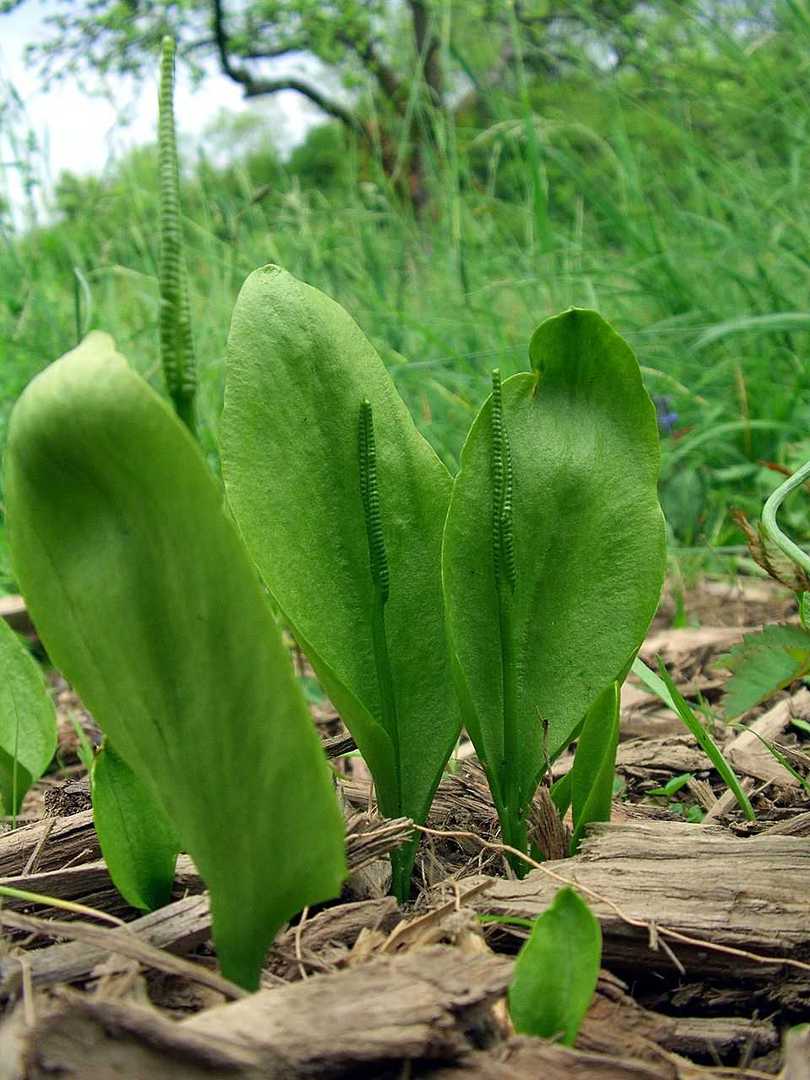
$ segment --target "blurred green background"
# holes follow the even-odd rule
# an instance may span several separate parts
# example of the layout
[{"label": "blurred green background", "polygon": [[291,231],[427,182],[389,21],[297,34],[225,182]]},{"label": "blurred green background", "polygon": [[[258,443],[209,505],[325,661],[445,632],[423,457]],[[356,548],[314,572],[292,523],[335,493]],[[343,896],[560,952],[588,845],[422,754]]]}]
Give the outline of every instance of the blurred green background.
[{"label": "blurred green background", "polygon": [[[729,512],[738,507],[754,514],[779,479],[772,466],[795,467],[810,454],[809,338],[810,222],[810,6],[803,0],[769,3],[607,0],[584,3],[430,0],[311,3],[307,0],[175,3],[101,0],[89,6],[65,1],[27,61],[43,80],[77,80],[90,70],[127,73],[153,96],[160,36],[171,31],[196,79],[226,79],[257,100],[290,88],[318,105],[320,120],[293,149],[285,148],[265,113],[220,114],[202,138],[184,146],[183,205],[196,347],[201,373],[205,445],[215,469],[224,348],[232,305],[243,278],[256,266],[273,261],[331,294],[351,312],[381,352],[424,433],[451,467],[496,365],[507,374],[527,366],[527,341],[540,319],[572,304],[597,308],[632,343],[662,417],[662,494],[675,555],[708,564],[714,551],[743,543]],[[63,173],[47,184],[47,154],[30,132],[19,96],[10,84],[0,87],[5,193],[0,204],[0,448],[14,400],[31,377],[92,327],[110,331],[132,363],[159,387],[157,271],[159,244],[155,146],[132,149],[95,176]],[[806,539],[809,515],[800,497],[786,509],[787,526]],[[0,531],[0,590],[14,585]],[[0,28],[25,5],[5,0]]]}]

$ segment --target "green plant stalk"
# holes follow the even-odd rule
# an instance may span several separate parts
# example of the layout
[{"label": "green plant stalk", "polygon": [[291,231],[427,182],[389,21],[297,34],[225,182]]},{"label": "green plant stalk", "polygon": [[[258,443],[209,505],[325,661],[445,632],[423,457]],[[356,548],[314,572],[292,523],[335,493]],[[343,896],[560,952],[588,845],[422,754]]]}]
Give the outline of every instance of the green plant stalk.
[{"label": "green plant stalk", "polygon": [[[390,577],[382,521],[377,473],[377,459],[372,406],[366,398],[361,404],[359,430],[359,458],[360,484],[369,554],[369,565],[373,588],[371,623],[372,643],[377,680],[380,697],[380,718],[393,746],[395,764],[397,805],[401,804],[401,768],[397,705],[385,623],[385,609],[390,589]],[[392,890],[398,901],[404,902],[409,895],[410,860],[400,848],[391,853],[392,875]]]},{"label": "green plant stalk", "polygon": [[179,172],[173,102],[174,92],[175,44],[171,37],[164,37],[162,42],[159,102],[159,155],[161,255],[159,281],[161,306],[160,313],[160,335],[161,359],[167,389],[178,415],[191,431],[195,431],[196,370],[194,360],[187,282],[183,252],[179,191]]},{"label": "green plant stalk", "polygon": [[777,513],[787,495],[810,479],[810,460],[796,471],[770,495],[763,508],[761,519],[762,529],[768,539],[807,574],[810,574],[810,556],[781,530],[777,521]]},{"label": "green plant stalk", "polygon": [[[517,708],[516,670],[512,610],[516,579],[512,514],[513,472],[510,444],[504,422],[500,370],[492,371],[492,412],[491,416],[492,468],[493,561],[496,583],[500,646],[503,708],[503,758],[500,771],[500,784],[503,800],[499,812],[504,843],[525,852],[528,844],[526,826],[521,817],[520,794],[515,763],[519,759]],[[515,871],[520,877],[526,873],[526,863],[514,857],[509,857]]]}]

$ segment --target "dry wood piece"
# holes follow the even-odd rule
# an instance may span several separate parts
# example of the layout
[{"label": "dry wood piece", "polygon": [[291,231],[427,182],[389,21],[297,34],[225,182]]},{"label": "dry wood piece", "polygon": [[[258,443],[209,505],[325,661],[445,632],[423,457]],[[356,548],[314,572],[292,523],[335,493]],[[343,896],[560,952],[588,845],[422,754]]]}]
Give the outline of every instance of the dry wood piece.
[{"label": "dry wood piece", "polygon": [[810,836],[810,811],[806,811],[778,822],[768,827],[763,833],[771,835]]},{"label": "dry wood piece", "polygon": [[601,972],[597,994],[584,1022],[577,1040],[578,1048],[616,1056],[623,1056],[653,1061],[671,1060],[673,1054],[690,1055],[715,1058],[743,1051],[752,1054],[761,1054],[777,1048],[779,1040],[775,1026],[770,1021],[756,1021],[735,1017],[675,1017],[648,1010],[638,1005],[618,979],[606,972]]},{"label": "dry wood piece", "polygon": [[726,756],[735,768],[760,780],[774,782],[783,786],[797,786],[798,782],[773,756],[760,739],[780,743],[793,718],[810,720],[810,691],[803,687],[789,698],[779,702],[756,720],[726,747]]},{"label": "dry wood piece", "polygon": [[703,626],[695,628],[679,628],[662,630],[649,636],[641,647],[639,654],[645,661],[654,663],[657,656],[661,655],[665,662],[680,666],[687,657],[700,653],[725,651],[740,640],[745,634],[756,632],[759,628],[755,626],[726,627]]},{"label": "dry wood piece", "polygon": [[[245,990],[205,967],[182,959],[164,949],[159,949],[131,933],[128,924],[112,929],[78,921],[72,923],[56,920],[48,920],[12,912],[3,912],[3,925],[28,931],[36,935],[50,937],[58,936],[103,949],[108,953],[127,958],[148,968],[184,978],[188,981],[206,986],[229,998],[237,998],[246,995]],[[30,969],[25,956],[17,953],[17,959],[21,969],[23,989]]]},{"label": "dry wood piece", "polygon": [[456,1064],[428,1072],[413,1072],[414,1077],[429,1076],[431,1080],[763,1080],[763,1074],[758,1071],[699,1068],[684,1060],[673,1056],[655,1062],[623,1056],[609,1055],[561,1046],[542,1040],[525,1037],[515,1037],[496,1049],[470,1055]]},{"label": "dry wood piece", "polygon": [[[6,877],[0,883],[31,892],[66,900],[80,901],[99,910],[120,914],[131,912],[115,890],[103,860],[95,860],[89,863]],[[146,943],[178,952],[193,948],[210,935],[210,917],[207,898],[191,897],[127,924],[127,931]],[[45,841],[39,852],[40,861],[47,861],[48,844],[57,832],[69,849],[75,846],[76,836],[85,844],[90,837],[98,850],[93,824],[90,812],[28,827],[0,837],[0,866],[31,857],[44,837]],[[26,959],[35,985],[49,985],[86,979],[112,950],[113,939],[109,939],[111,948],[89,948],[76,942],[55,945],[31,952]],[[380,857],[410,837],[412,829],[409,819],[382,821],[358,813],[347,825],[347,859],[350,870],[355,870]],[[174,890],[181,893],[199,892],[204,886],[195,867],[186,855],[178,857]],[[12,955],[0,958],[0,994],[11,992],[20,974],[19,960]],[[26,902],[5,900],[7,908],[31,908]],[[351,934],[344,923],[337,942],[346,940]],[[46,914],[64,917],[64,912],[49,908]],[[379,925],[387,925],[386,917],[382,917]]]},{"label": "dry wood piece", "polygon": [[623,771],[632,771],[649,775],[657,772],[666,774],[677,773],[707,771],[712,768],[711,762],[696,744],[694,738],[688,734],[667,736],[663,738],[638,738],[621,743],[618,749],[616,763],[617,767]]},{"label": "dry wood piece", "polygon": [[[198,895],[183,899],[135,920],[127,925],[125,932],[132,937],[156,948],[178,953],[188,952],[210,937],[210,914],[207,896]],[[106,947],[75,941],[26,952],[25,960],[34,986],[47,986],[78,981],[90,977],[98,965],[105,961],[114,949],[115,939],[107,936]],[[0,995],[5,996],[17,992],[21,973],[19,954],[9,953],[0,958]],[[4,917],[0,913],[0,927]]]},{"label": "dry wood piece", "polygon": [[100,850],[93,824],[92,811],[87,811],[59,819],[45,819],[0,835],[0,877],[11,877],[22,874],[35,850],[40,847],[35,868],[40,871],[58,869],[80,859],[84,862],[98,858]]},{"label": "dry wood piece", "polygon": [[[690,978],[749,979],[760,983],[766,996],[794,982],[810,993],[810,963],[803,968],[784,964],[781,958],[810,962],[810,923],[807,901],[807,882],[810,878],[810,846],[801,838],[781,836],[737,837],[715,826],[702,828],[679,822],[636,821],[632,823],[596,827],[575,858],[546,864],[546,870],[580,887],[602,926],[605,963],[613,969],[676,975],[670,947]],[[547,908],[561,883],[539,869],[521,881],[493,880],[487,893],[471,901],[476,910],[533,919]],[[702,942],[777,958],[768,963],[662,937],[655,927],[665,927]],[[627,925],[615,908],[644,924],[642,928]],[[498,932],[520,934],[519,928],[498,927]]]},{"label": "dry wood piece", "polygon": [[[44,820],[0,836],[0,884],[61,899],[80,900],[90,904],[89,896],[96,897],[95,905],[109,911],[111,906],[126,910],[115,891],[103,860],[98,858],[100,851],[90,810],[64,818]],[[354,871],[384,856],[412,835],[412,824],[409,819],[382,820],[356,813],[347,823],[346,841],[348,869]],[[203,884],[195,867],[187,856],[181,855],[177,862],[175,886],[177,891],[199,891]],[[6,901],[18,907],[20,902]]]},{"label": "dry wood piece", "polygon": [[[715,823],[739,807],[735,794],[730,788],[726,788],[706,814],[701,824],[706,825]],[[746,795],[750,795],[756,785],[754,780],[749,777],[743,777],[740,781],[740,785]]]},{"label": "dry wood piece", "polygon": [[33,636],[35,632],[28,612],[23,597],[18,595],[0,596],[0,617],[6,620],[10,627],[19,633],[29,636]]},{"label": "dry wood piece", "polygon": [[381,898],[339,905],[324,910],[311,919],[303,920],[280,935],[271,948],[268,965],[272,973],[288,981],[315,971],[328,971],[350,959],[349,952],[355,945],[362,934],[387,936],[403,916],[394,898],[388,895]]},{"label": "dry wood piece", "polygon": [[[22,1008],[0,1029],[0,1058],[10,1070],[6,1075],[32,1080],[53,1076],[100,1080],[115,1076],[158,1076],[173,1080],[196,1080],[213,1075],[249,1080],[311,1077],[400,1076],[406,1062],[408,1076],[506,1080],[577,1076],[650,1080],[714,1079],[722,1073],[696,1067],[654,1040],[663,1031],[670,1042],[684,1041],[677,1033],[680,1021],[646,1012],[633,1004],[609,975],[602,979],[578,1049],[571,1050],[540,1040],[513,1037],[492,1006],[502,998],[511,976],[512,961],[489,954],[471,955],[454,948],[433,946],[394,956],[380,957],[354,969],[251,995],[231,1004],[215,1007],[176,1024],[141,1006],[74,994],[64,995],[54,1008],[37,1001],[41,1013],[32,1028],[22,1024]],[[720,1051],[745,1037],[761,1050],[774,1045],[774,1034],[769,1025],[747,1025],[741,1020],[708,1020],[701,1051],[717,1036]],[[737,1080],[750,1076],[741,1069]]]},{"label": "dry wood piece", "polygon": [[100,1000],[74,995],[48,1009],[37,1001],[37,1020],[33,1025],[27,1024],[22,1003],[0,1026],[0,1080],[53,1080],[55,1075],[64,1080],[104,1080],[153,1077],[162,1080],[211,1080],[214,1076],[238,1080],[280,1080],[285,1074],[279,1062],[263,1073],[256,1068],[250,1054],[235,1046],[216,1044],[196,1033],[186,1033],[151,1009],[117,1002]]},{"label": "dry wood piece", "polygon": [[[379,958],[361,967],[252,995],[228,1006],[213,1008],[177,1025],[143,1008],[73,996],[24,1035],[22,1052],[29,1060],[25,1080],[56,1074],[88,1080],[115,1075],[190,1078],[215,1075],[272,1078],[350,1076],[379,1062],[410,1060],[455,1060],[494,1038],[495,1028],[489,1006],[502,995],[511,970],[511,961],[488,954],[472,958],[453,948],[434,947],[401,956]],[[0,1032],[0,1055],[13,1049],[12,1034]]]}]

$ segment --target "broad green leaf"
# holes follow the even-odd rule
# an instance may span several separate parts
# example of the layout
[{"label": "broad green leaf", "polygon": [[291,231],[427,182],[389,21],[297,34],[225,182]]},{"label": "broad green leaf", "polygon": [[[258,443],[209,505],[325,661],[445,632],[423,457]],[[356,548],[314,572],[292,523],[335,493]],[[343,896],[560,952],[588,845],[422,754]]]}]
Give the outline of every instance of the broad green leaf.
[{"label": "broad green leaf", "polygon": [[676,713],[694,737],[726,784],[733,793],[746,818],[753,821],[757,818],[749,799],[719,747],[678,690],[659,658],[659,675],[652,670],[637,656],[632,665],[632,671],[648,689]]},{"label": "broad green leaf", "polygon": [[508,996],[510,1015],[518,1033],[560,1040],[571,1047],[596,990],[601,958],[601,932],[599,923],[585,903],[573,889],[566,887],[559,891],[549,908],[536,919],[531,934],[518,955]]},{"label": "broad green leaf", "polygon": [[589,711],[578,740],[574,762],[571,771],[572,814],[574,828],[571,843],[571,853],[576,852],[585,830],[590,823],[610,820],[616,757],[619,736],[620,704],[619,684],[614,681],[598,698]]},{"label": "broad green leaf", "polygon": [[40,668],[5,621],[0,617],[0,803],[5,814],[16,815],[27,790],[44,772],[53,757],[56,746],[56,720],[54,706],[46,689]]},{"label": "broad green leaf", "polygon": [[162,807],[210,890],[214,936],[224,974],[247,987],[255,987],[266,949],[279,927],[302,906],[336,895],[344,872],[343,829],[325,761],[282,642],[253,567],[230,520],[222,513],[221,495],[193,439],[168,406],[126,364],[107,335],[95,333],[32,382],[13,411],[6,454],[7,511],[14,567],[49,655],[75,687],[119,753]]},{"label": "broad green leaf", "polygon": [[733,674],[726,685],[723,702],[726,717],[736,717],[746,712],[797,680],[810,674],[810,634],[802,627],[786,625],[769,625],[759,633],[745,635],[742,642],[731,649],[729,654],[719,659],[718,664],[731,670]]},{"label": "broad green leaf", "polygon": [[[334,300],[270,265],[249,276],[236,303],[228,344],[222,438],[223,469],[229,504],[260,573],[371,768],[381,809],[386,816],[406,815],[423,822],[460,725],[454,694],[444,627],[441,588],[441,536],[451,488],[450,476],[419,432],[377,353],[348,314]],[[389,574],[389,595],[384,607],[384,643],[371,572],[372,560],[362,492],[359,443],[362,405],[366,399],[373,422],[381,525]],[[399,861],[400,887],[408,874],[411,851]],[[389,697],[393,698],[397,722],[386,721]],[[386,691],[386,650],[393,692]]]},{"label": "broad green leaf", "polygon": [[177,837],[160,804],[155,800],[150,789],[111,747],[107,742],[104,748],[96,757],[92,772],[92,798],[94,822],[102,853],[115,886],[129,904],[142,910],[151,911],[166,904],[170,900],[179,845]]},{"label": "broad green leaf", "polygon": [[502,424],[510,450],[512,478],[510,507],[515,585],[504,605],[495,570],[493,396],[486,402],[468,434],[454,487],[444,535],[443,570],[449,634],[457,659],[463,717],[489,778],[502,820],[509,817],[519,847],[524,813],[536,787],[546,754],[553,760],[569,742],[601,692],[625,672],[646,631],[656,607],[665,567],[664,520],[657,500],[658,440],[654,409],[642,385],[638,364],[628,346],[596,313],[574,309],[541,324],[529,345],[533,371],[511,377],[502,386]]}]

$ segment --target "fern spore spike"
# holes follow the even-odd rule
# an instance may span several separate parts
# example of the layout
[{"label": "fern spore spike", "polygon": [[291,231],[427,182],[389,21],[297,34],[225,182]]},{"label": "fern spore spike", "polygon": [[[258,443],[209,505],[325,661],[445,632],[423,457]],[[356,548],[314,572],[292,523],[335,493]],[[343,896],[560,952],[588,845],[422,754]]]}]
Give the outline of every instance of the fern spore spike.
[{"label": "fern spore spike", "polygon": [[[361,404],[359,426],[359,461],[360,487],[368,546],[370,575],[373,585],[371,620],[372,645],[380,699],[380,721],[390,738],[394,755],[397,791],[396,796],[397,805],[401,805],[401,769],[397,706],[385,620],[385,607],[389,599],[390,577],[382,518],[377,466],[377,456],[372,404],[365,398]],[[410,862],[395,851],[392,855],[392,891],[402,903],[406,900],[410,891],[409,872]]]},{"label": "fern spore spike", "polygon": [[161,307],[160,312],[160,336],[161,358],[167,389],[179,416],[194,432],[194,401],[196,390],[196,378],[187,283],[183,250],[179,192],[179,171],[174,114],[175,42],[167,35],[162,42],[159,101],[159,152],[161,253],[159,279]]},{"label": "fern spore spike", "polygon": [[389,572],[383,532],[377,474],[377,457],[371,404],[367,399],[362,402],[360,428],[360,467],[361,489],[369,548],[370,565],[372,580],[381,592],[383,603],[387,602],[389,591]]},{"label": "fern spore spike", "polygon": [[492,404],[491,425],[492,447],[493,501],[492,517],[493,521],[493,553],[496,582],[500,585],[502,579],[507,582],[511,592],[515,590],[516,578],[514,551],[512,507],[513,485],[513,470],[510,444],[503,418],[502,385],[499,368],[492,371]]},{"label": "fern spore spike", "polygon": [[[513,499],[514,477],[510,444],[504,418],[501,373],[497,368],[492,373],[491,426],[493,565],[496,586],[501,659],[503,720],[503,758],[500,764],[500,782],[504,804],[501,824],[504,841],[509,845],[525,851],[527,845],[526,825],[521,816],[520,795],[517,782],[516,763],[519,759],[517,712],[516,665],[512,613],[513,597],[517,582],[513,527]],[[515,860],[514,869],[521,875],[526,870],[521,860]]]}]

